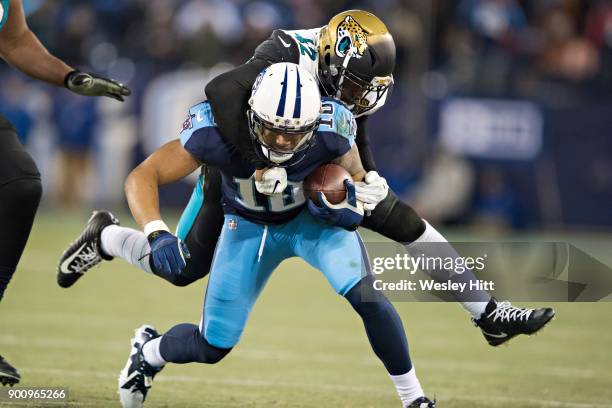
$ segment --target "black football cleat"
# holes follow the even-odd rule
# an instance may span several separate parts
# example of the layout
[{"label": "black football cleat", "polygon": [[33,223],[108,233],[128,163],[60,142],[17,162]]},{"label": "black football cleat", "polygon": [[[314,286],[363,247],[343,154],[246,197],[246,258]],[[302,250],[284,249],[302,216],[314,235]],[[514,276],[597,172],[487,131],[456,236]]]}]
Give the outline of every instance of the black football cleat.
[{"label": "black football cleat", "polygon": [[17,369],[11,365],[0,355],[0,382],[3,386],[8,385],[13,386],[19,383],[21,378],[19,373]]},{"label": "black football cleat", "polygon": [[94,211],[82,233],[79,236],[68,248],[63,254],[58,265],[57,281],[59,286],[66,288],[70,287],[91,268],[99,263],[103,260],[112,260],[112,257],[103,253],[101,249],[101,233],[104,228],[111,225],[119,225],[119,221],[108,211]]},{"label": "black football cleat", "polygon": [[145,343],[160,336],[160,335],[152,326],[144,325],[135,330],[134,338],[131,339],[131,351],[125,366],[119,375],[118,384],[118,391],[121,403],[123,408],[141,408],[152,385],[153,379],[157,373],[161,371],[164,367],[154,367],[147,363],[144,357],[142,349]]},{"label": "black football cleat", "polygon": [[405,408],[436,408],[436,400],[432,401],[426,397],[420,397]]},{"label": "black football cleat", "polygon": [[493,297],[487,305],[485,310],[480,319],[472,319],[475,325],[479,327],[490,346],[498,346],[521,334],[530,335],[535,333],[542,329],[555,315],[553,308],[543,308],[535,309],[515,307],[509,302],[497,302]]}]

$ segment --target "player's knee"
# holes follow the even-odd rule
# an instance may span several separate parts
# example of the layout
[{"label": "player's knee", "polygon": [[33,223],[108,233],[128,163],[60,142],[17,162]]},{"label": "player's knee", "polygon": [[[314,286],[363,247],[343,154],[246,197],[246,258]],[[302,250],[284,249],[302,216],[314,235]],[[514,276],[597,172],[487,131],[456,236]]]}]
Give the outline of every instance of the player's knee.
[{"label": "player's knee", "polygon": [[209,343],[204,336],[200,336],[201,344],[198,350],[198,356],[199,362],[210,364],[215,364],[222,360],[225,356],[231,352],[232,348],[222,348],[216,347]]},{"label": "player's knee", "polygon": [[7,193],[5,197],[12,199],[21,211],[28,211],[35,213],[42,195],[42,184],[40,179],[34,178],[24,178],[10,183],[2,190]]},{"label": "player's knee", "polygon": [[203,336],[210,345],[220,349],[231,349],[238,343],[241,337],[243,329],[243,326],[235,323],[228,319],[212,319],[206,324]]},{"label": "player's knee", "polygon": [[183,287],[187,286],[199,279],[199,277],[194,276],[189,273],[191,269],[188,262],[188,265],[184,269],[182,273],[178,275],[173,274],[169,277],[168,281],[174,285],[174,286]]},{"label": "player's knee", "polygon": [[420,237],[425,232],[425,223],[412,207],[397,198],[397,197],[391,190],[388,196],[378,205],[371,215],[364,220],[363,226],[381,234],[397,242],[404,243],[411,243]]},{"label": "player's knee", "polygon": [[370,274],[362,279],[344,296],[358,314],[363,318],[380,312],[386,309],[390,304],[389,300],[378,290],[374,289],[373,284],[374,279]]}]

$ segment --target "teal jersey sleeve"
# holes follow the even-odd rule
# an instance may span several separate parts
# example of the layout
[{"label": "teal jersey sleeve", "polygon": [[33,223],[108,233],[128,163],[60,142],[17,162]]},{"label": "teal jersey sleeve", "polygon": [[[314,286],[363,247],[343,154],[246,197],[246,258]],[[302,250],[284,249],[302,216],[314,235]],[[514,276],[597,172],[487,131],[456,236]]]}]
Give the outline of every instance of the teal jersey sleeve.
[{"label": "teal jersey sleeve", "polygon": [[2,29],[8,18],[9,12],[9,0],[0,0],[0,29]]},{"label": "teal jersey sleeve", "polygon": [[180,135],[180,141],[184,148],[200,161],[211,165],[227,163],[231,157],[231,152],[227,145],[222,139],[216,125],[210,106],[208,102],[203,102],[190,108],[186,119],[183,123]]},{"label": "teal jersey sleeve", "polygon": [[322,112],[318,132],[333,133],[345,139],[351,147],[355,141],[357,126],[354,116],[346,105],[334,99],[328,98],[324,98],[322,101]]},{"label": "teal jersey sleeve", "polygon": [[180,134],[180,139],[183,146],[186,144],[196,131],[204,128],[217,127],[211,109],[210,104],[206,102],[202,102],[190,108],[186,120],[183,122]]},{"label": "teal jersey sleeve", "polygon": [[322,112],[320,120],[320,124],[317,133],[317,140],[320,140],[332,158],[340,157],[351,149],[355,141],[357,127],[355,119],[352,113],[347,106],[337,100],[324,98],[322,102]]}]

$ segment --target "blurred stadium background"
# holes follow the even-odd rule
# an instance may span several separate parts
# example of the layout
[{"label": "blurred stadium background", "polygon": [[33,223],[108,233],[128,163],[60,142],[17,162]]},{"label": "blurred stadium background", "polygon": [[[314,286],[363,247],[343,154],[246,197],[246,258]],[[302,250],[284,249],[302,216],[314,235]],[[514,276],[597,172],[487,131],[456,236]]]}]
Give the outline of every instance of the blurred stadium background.
[{"label": "blurred stadium background", "polygon": [[[322,26],[336,12],[352,7],[371,10],[386,22],[396,41],[398,57],[395,92],[384,110],[373,116],[369,127],[377,162],[395,190],[409,200],[427,218],[435,222],[467,224],[499,228],[521,228],[573,226],[612,227],[612,27],[612,5],[609,1],[571,0],[416,0],[336,1],[284,0],[249,1],[237,0],[32,0],[24,1],[30,12],[28,23],[50,50],[73,65],[108,75],[128,84],[135,93],[123,106],[110,100],[82,98],[32,82],[2,66],[0,70],[0,103],[6,115],[15,124],[43,171],[48,203],[67,208],[123,203],[122,182],[130,168],[162,143],[177,136],[186,108],[202,99],[205,83],[210,77],[249,59],[255,47],[275,28],[302,28]],[[190,188],[173,189],[165,194],[164,203],[181,206]]]},{"label": "blurred stadium background", "polygon": [[[23,370],[24,386],[68,386],[73,394],[70,406],[116,406],[115,377],[124,362],[132,329],[146,321],[165,329],[178,320],[199,321],[203,285],[183,289],[171,287],[117,262],[107,264],[68,292],[56,287],[54,273],[59,254],[80,229],[90,208],[102,206],[124,212],[123,180],[132,167],[164,142],[177,137],[186,109],[203,98],[206,80],[249,59],[255,46],[275,28],[297,29],[320,26],[341,9],[360,8],[372,11],[385,21],[397,44],[396,86],[387,106],[370,119],[370,133],[377,164],[394,189],[430,221],[448,230],[454,239],[525,238],[564,240],[579,244],[610,265],[612,217],[612,2],[591,0],[372,0],[368,1],[278,0],[24,0],[31,28],[52,52],[72,65],[120,79],[135,92],[126,103],[86,98],[34,82],[0,64],[0,110],[12,121],[42,171],[46,197],[20,267],[0,309],[0,351]],[[292,406],[373,407],[398,405],[392,385],[371,353],[359,323],[319,276],[300,262],[285,262],[258,305],[237,353],[218,367],[170,367],[150,395],[151,407]],[[612,407],[612,386],[609,371],[612,336],[609,304],[557,305],[559,318],[537,338],[513,341],[509,348],[490,350],[456,304],[398,304],[425,389],[436,393],[442,407]],[[163,189],[162,203],[174,214],[186,202],[192,185],[185,183]],[[121,219],[130,226],[128,214]]]}]

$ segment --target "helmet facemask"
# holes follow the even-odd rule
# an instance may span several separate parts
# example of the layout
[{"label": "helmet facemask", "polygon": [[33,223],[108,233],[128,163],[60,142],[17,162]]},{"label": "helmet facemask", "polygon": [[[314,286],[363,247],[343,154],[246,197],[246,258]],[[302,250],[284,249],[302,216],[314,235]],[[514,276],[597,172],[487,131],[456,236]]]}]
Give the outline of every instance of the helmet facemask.
[{"label": "helmet facemask", "polygon": [[298,161],[293,157],[299,152],[304,158],[304,152],[314,143],[314,135],[319,125],[321,110],[321,99],[318,85],[314,77],[304,69],[295,64],[288,63],[273,64],[262,71],[254,83],[249,104],[250,108],[247,112],[250,136],[255,146],[255,151],[264,161],[274,166],[294,164]]},{"label": "helmet facemask", "polygon": [[312,146],[314,140],[313,136],[319,125],[318,119],[314,122],[306,126],[300,127],[295,127],[276,125],[263,119],[252,110],[247,111],[250,134],[252,139],[258,153],[268,162],[273,165],[280,165],[288,161],[293,158],[295,154],[302,153]]},{"label": "helmet facemask", "polygon": [[372,109],[385,95],[393,83],[393,76],[380,77],[376,77],[369,81],[364,80],[352,73],[347,69],[343,69],[340,74],[339,85],[336,91],[335,97],[346,103],[355,116],[360,116]]},{"label": "helmet facemask", "polygon": [[348,10],[333,17],[327,25],[323,27],[319,33],[319,69],[318,76],[321,88],[327,96],[334,97],[346,103],[356,116],[360,116],[377,106],[378,102],[384,99],[393,83],[392,74],[395,62],[395,45],[392,38],[383,22],[372,14],[361,10]]}]

